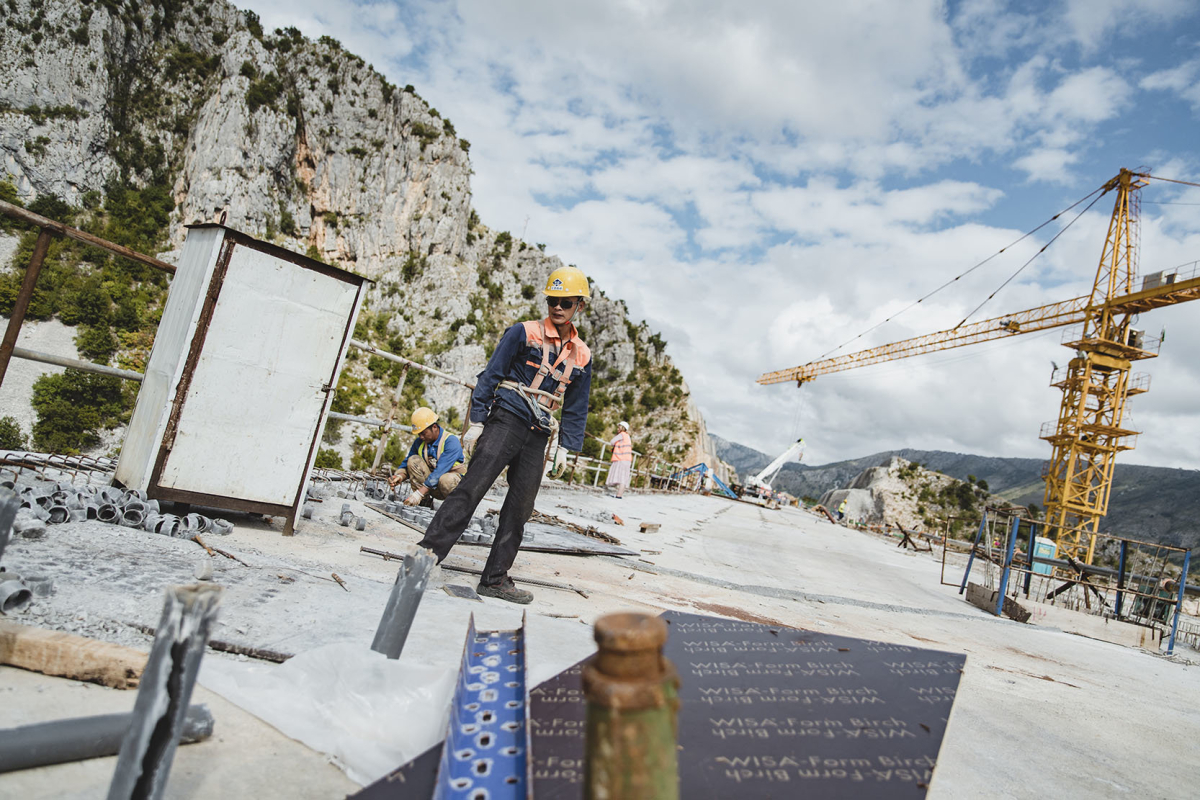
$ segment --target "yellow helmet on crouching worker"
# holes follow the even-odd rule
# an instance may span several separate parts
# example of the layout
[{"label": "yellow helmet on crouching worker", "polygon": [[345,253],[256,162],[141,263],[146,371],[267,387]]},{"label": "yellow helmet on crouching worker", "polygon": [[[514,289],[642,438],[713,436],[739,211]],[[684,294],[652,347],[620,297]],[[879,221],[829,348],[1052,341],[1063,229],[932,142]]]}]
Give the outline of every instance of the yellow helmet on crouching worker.
[{"label": "yellow helmet on crouching worker", "polygon": [[411,422],[414,433],[419,433],[425,430],[432,425],[438,422],[439,418],[436,412],[427,407],[420,407],[413,412],[411,418]]},{"label": "yellow helmet on crouching worker", "polygon": [[550,273],[544,292],[545,296],[564,297],[581,297],[590,299],[590,291],[586,275],[579,268],[570,266],[557,269]]}]

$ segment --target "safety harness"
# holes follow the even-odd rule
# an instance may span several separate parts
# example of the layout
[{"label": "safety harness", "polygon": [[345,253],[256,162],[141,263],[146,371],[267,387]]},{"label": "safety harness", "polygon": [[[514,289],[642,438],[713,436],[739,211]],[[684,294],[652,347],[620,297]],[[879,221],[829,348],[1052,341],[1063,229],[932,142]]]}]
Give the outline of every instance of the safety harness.
[{"label": "safety harness", "polygon": [[[499,387],[514,391],[526,403],[538,424],[551,433],[552,442],[558,431],[559,424],[552,412],[561,407],[565,391],[570,382],[575,367],[576,348],[571,341],[564,342],[555,362],[551,366],[550,359],[550,347],[544,320],[539,323],[541,331],[542,345],[542,359],[538,370],[528,386],[512,380],[500,381]],[[546,377],[552,378],[558,384],[555,392],[549,392],[539,389]]]}]

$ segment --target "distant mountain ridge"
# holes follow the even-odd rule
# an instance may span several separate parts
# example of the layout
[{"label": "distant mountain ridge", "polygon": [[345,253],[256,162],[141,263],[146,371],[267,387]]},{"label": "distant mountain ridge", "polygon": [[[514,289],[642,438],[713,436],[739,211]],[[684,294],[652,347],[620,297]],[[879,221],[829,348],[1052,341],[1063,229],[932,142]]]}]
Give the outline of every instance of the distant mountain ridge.
[{"label": "distant mountain ridge", "polygon": [[[963,480],[972,475],[987,482],[989,490],[1015,503],[1042,505],[1044,485],[1041,475],[1043,460],[1028,458],[1003,458],[905,448],[822,465],[786,464],[774,482],[775,487],[800,497],[819,497],[829,489],[846,487],[864,469],[882,465],[895,456],[919,463],[932,470]],[[1103,530],[1128,538],[1200,549],[1200,471],[1183,469],[1117,464],[1108,515]],[[741,476],[764,468],[774,457],[710,433],[719,457],[733,465]]]}]

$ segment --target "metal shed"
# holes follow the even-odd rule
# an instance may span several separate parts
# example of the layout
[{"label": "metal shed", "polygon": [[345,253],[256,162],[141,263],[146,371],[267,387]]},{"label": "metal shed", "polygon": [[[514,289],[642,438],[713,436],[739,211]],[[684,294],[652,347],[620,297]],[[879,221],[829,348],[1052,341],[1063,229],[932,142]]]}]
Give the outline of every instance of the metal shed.
[{"label": "metal shed", "polygon": [[116,481],[124,487],[142,489],[152,498],[243,511],[286,516],[284,535],[291,535],[332,396],[363,297],[366,278],[261,241],[219,224],[190,225],[116,471]]}]

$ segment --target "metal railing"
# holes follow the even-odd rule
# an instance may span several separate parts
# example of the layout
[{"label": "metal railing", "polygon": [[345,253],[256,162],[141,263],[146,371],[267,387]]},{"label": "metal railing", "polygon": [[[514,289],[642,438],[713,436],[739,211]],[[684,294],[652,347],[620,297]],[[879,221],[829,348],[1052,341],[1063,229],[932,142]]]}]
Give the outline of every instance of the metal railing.
[{"label": "metal railing", "polygon": [[[1200,587],[1188,584],[1191,550],[1074,528],[1092,537],[1116,544],[1116,567],[1039,554],[1039,547],[1049,524],[1014,514],[990,514],[985,512],[970,552],[958,592],[964,593],[976,558],[985,562],[989,586],[994,582],[997,596],[995,615],[1001,616],[1005,599],[1025,598],[1155,629],[1169,636],[1167,654],[1174,651],[1186,591],[1200,592]],[[1171,558],[1181,560],[1178,578],[1172,577]],[[1018,551],[1018,542],[1024,546],[1024,552]],[[989,531],[989,516],[993,524]]]}]

